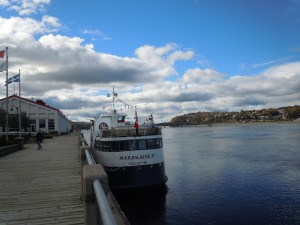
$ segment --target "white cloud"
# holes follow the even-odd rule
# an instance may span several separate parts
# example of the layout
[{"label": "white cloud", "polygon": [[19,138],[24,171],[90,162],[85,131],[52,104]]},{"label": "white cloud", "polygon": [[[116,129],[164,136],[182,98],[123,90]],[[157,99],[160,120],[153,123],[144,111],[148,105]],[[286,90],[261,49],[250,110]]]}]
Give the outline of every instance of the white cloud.
[{"label": "white cloud", "polygon": [[104,33],[98,30],[94,30],[86,29],[81,33],[86,34],[92,35],[92,40],[96,40],[98,39],[94,37],[99,37],[103,40],[111,40],[112,38]]},{"label": "white cloud", "polygon": [[272,60],[270,61],[265,62],[254,64],[253,67],[255,68],[259,67],[266,66],[273,64],[277,63],[276,62],[276,60]]},{"label": "white cloud", "polygon": [[38,13],[46,11],[45,10],[45,6],[50,4],[51,0],[0,0],[0,5],[4,7],[7,7],[8,10],[16,11],[19,15],[23,16],[27,16],[29,15]]},{"label": "white cloud", "polygon": [[41,27],[46,28],[48,28],[43,32],[54,32],[59,31],[59,30],[61,27],[61,25],[58,18],[50,16],[44,15],[46,16],[43,16],[41,23]]},{"label": "white cloud", "polygon": [[300,75],[300,62],[294,62],[292,63],[288,63],[276,66],[266,70],[263,73],[264,76],[272,78],[285,79],[292,79],[290,80],[297,79]]},{"label": "white cloud", "polygon": [[9,6],[10,4],[11,3],[7,0],[0,0],[0,6]]},{"label": "white cloud", "polygon": [[34,43],[35,41],[33,35],[47,33],[57,31],[59,30],[61,26],[59,23],[57,18],[52,17],[48,16],[44,16],[40,22],[31,18],[10,17],[9,19],[1,18],[0,19],[1,41],[5,42],[9,42],[19,44],[19,41],[24,41],[26,38],[29,42]]},{"label": "white cloud", "polygon": [[218,72],[214,70],[209,68],[205,69],[196,68],[194,69],[188,69],[185,73],[181,79],[182,82],[188,84],[208,83],[214,82],[218,82],[223,81],[223,75]]},{"label": "white cloud", "polygon": [[101,32],[98,30],[89,30],[87,29],[82,32],[85,34],[92,34],[101,35]]},{"label": "white cloud", "polygon": [[158,74],[162,78],[166,78],[171,75],[178,74],[174,67],[175,61],[180,60],[187,60],[191,59],[195,54],[191,51],[181,51],[177,50],[177,46],[172,43],[166,45],[162,47],[158,47],[147,45],[145,45],[136,49],[135,53],[138,59],[143,63],[145,67],[148,67],[153,71],[149,72],[149,76],[157,77]]},{"label": "white cloud", "polygon": [[[106,94],[114,84],[121,98],[136,106],[145,113],[153,113],[157,122],[170,120],[173,116],[184,113],[201,111],[236,110],[251,108],[276,107],[287,105],[299,104],[300,94],[300,62],[296,62],[273,67],[256,76],[235,76],[225,79],[226,75],[211,68],[189,68],[181,75],[176,69],[176,62],[183,60],[192,60],[195,56],[192,50],[183,51],[175,44],[168,44],[159,47],[148,45],[141,46],[134,51],[135,55],[131,57],[124,57],[96,51],[92,44],[85,44],[86,40],[81,37],[71,37],[52,33],[59,31],[61,25],[58,19],[54,17],[44,16],[40,21],[29,18],[14,17],[7,19],[0,17],[1,42],[0,49],[9,46],[9,70],[11,75],[21,69],[22,89],[23,96],[29,98],[33,96],[44,98],[49,105],[59,108],[72,119],[88,120],[98,114],[102,104],[107,101]],[[0,95],[4,98],[5,92],[4,85],[0,85]],[[167,80],[174,75],[178,75],[177,80]],[[2,75],[0,82],[5,83]],[[10,94],[14,86],[10,85]]]},{"label": "white cloud", "polygon": [[82,49],[82,48],[81,44],[84,40],[78,37],[74,37],[70,38],[65,36],[49,34],[49,35],[42,36],[39,40],[39,43],[43,49],[50,49],[54,50],[58,52],[62,50],[78,51],[78,50]]}]

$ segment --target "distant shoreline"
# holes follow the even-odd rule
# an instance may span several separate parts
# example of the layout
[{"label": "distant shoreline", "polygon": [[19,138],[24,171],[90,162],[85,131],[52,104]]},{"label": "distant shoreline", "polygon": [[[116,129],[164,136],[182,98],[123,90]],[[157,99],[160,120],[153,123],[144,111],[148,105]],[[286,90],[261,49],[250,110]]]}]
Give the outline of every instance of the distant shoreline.
[{"label": "distant shoreline", "polygon": [[169,125],[160,125],[158,126],[167,127],[203,127],[217,126],[242,125],[259,125],[263,124],[267,125],[276,124],[299,124],[300,126],[300,120],[293,120],[288,121],[260,121],[242,122],[228,122],[216,123],[208,124],[190,125],[173,126]]}]

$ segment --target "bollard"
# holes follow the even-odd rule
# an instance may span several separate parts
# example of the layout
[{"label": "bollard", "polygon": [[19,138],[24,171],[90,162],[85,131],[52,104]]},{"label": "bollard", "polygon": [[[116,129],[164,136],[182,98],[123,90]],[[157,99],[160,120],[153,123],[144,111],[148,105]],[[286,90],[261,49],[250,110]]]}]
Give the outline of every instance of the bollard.
[{"label": "bollard", "polygon": [[20,147],[20,150],[24,149],[24,139],[20,137],[18,137],[14,139],[18,142],[18,143]]},{"label": "bollard", "polygon": [[83,166],[83,161],[85,161],[86,160],[85,149],[87,149],[90,147],[87,145],[83,145],[85,146],[80,146],[79,151],[80,158],[81,166]]}]

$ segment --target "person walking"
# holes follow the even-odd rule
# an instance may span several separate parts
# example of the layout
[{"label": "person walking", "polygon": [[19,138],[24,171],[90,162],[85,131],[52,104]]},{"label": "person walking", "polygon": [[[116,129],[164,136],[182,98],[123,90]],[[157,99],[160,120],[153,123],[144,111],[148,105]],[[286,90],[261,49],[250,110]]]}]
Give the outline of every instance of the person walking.
[{"label": "person walking", "polygon": [[36,139],[38,147],[38,150],[41,150],[42,149],[42,145],[41,144],[44,138],[44,136],[41,130],[39,129],[36,135]]}]

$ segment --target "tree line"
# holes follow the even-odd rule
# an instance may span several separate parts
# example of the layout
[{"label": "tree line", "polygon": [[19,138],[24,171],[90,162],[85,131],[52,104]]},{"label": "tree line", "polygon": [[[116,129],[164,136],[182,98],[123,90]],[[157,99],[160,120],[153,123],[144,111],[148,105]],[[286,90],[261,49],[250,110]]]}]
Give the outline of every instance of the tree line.
[{"label": "tree line", "polygon": [[222,111],[216,112],[204,112],[198,111],[200,112],[186,114],[173,117],[169,123],[163,123],[163,125],[178,126],[197,125],[217,123],[246,122],[251,122],[274,121],[287,121],[300,120],[300,106],[296,105],[292,106],[277,108],[273,108],[257,110],[242,110],[239,112],[226,112]]}]

